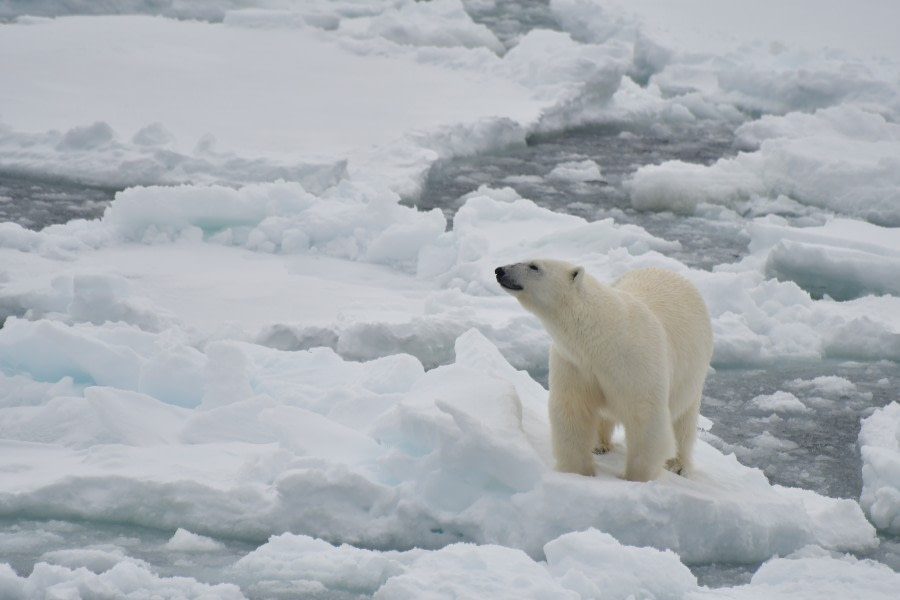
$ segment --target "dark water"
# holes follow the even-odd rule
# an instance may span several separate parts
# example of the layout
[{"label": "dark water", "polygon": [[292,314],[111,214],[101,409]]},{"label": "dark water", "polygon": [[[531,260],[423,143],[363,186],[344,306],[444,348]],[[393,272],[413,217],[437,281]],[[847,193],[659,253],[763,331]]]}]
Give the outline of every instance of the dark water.
[{"label": "dark water", "polygon": [[462,0],[467,12],[474,21],[488,27],[507,48],[514,46],[518,38],[526,32],[536,28],[559,30],[559,25],[550,9],[548,0],[498,0],[494,2],[483,2],[476,0]]},{"label": "dark water", "polygon": [[107,205],[111,202],[119,188],[87,185],[64,180],[52,179],[43,180],[38,178],[0,172],[0,221],[12,221],[32,230],[39,230],[51,224],[64,223],[77,218],[92,219],[101,216]]},{"label": "dark water", "polygon": [[[773,484],[813,490],[826,496],[858,500],[862,489],[862,462],[857,442],[862,418],[898,399],[896,384],[900,379],[900,365],[890,361],[871,363],[825,361],[812,363],[786,361],[760,368],[718,370],[708,378],[704,394],[702,413],[713,422],[712,430],[700,436],[723,453],[734,453],[742,464],[761,469]],[[734,585],[749,577],[754,569],[737,565],[710,565],[691,568],[702,584],[713,586]],[[810,411],[799,413],[762,410],[752,401],[758,396],[770,395],[780,390],[794,394]],[[859,557],[875,559],[900,572],[900,536],[879,534],[880,548]],[[815,385],[815,380],[822,377],[839,377],[850,383],[844,390],[829,390]]]},{"label": "dark water", "polygon": [[[68,564],[64,554],[68,550],[93,549],[97,555],[91,562],[85,563],[84,553],[67,561],[70,568],[89,565],[92,570],[101,571],[112,566],[124,555],[152,565],[155,573],[162,577],[188,576],[209,584],[222,583],[223,574],[240,558],[256,549],[257,545],[242,541],[223,539],[216,540],[221,546],[220,550],[202,552],[174,549],[167,545],[173,533],[135,525],[90,521],[32,520],[13,518],[0,518],[0,562],[7,562],[18,574],[28,574],[45,553],[57,553],[55,559],[58,564]],[[84,598],[106,598],[110,596],[98,595]],[[0,590],[0,598],[6,599]]]}]

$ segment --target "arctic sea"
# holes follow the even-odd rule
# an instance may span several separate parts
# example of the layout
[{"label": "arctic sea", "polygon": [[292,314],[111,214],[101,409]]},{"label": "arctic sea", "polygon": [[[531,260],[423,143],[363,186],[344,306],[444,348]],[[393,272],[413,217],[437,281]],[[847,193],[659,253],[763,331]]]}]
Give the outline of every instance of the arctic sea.
[{"label": "arctic sea", "polygon": [[[0,3],[0,82],[0,141],[0,598],[811,598],[827,596],[893,598],[900,583],[900,235],[900,48],[892,26],[900,17],[892,2],[866,0],[849,9],[839,2],[662,1],[358,0],[97,3],[48,1]],[[696,473],[639,485],[621,480],[624,441],[596,460],[596,478],[554,472],[546,412],[547,337],[540,324],[495,285],[493,267],[534,255],[577,261],[603,281],[648,264],[677,270],[699,286],[714,322],[715,354],[704,394]]]}]

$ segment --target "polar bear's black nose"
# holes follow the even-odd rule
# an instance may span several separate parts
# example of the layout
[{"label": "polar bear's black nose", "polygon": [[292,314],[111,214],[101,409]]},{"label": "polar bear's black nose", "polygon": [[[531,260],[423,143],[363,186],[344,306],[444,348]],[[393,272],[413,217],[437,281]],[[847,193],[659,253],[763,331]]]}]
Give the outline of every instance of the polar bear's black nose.
[{"label": "polar bear's black nose", "polygon": [[502,277],[505,273],[505,271],[503,267],[499,267],[495,269],[495,274],[498,278]]}]

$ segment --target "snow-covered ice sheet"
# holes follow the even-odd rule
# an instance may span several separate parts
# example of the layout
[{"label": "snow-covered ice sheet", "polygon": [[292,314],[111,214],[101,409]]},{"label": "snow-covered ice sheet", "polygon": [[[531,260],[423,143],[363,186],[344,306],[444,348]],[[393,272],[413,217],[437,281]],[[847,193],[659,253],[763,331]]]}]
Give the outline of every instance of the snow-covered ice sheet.
[{"label": "snow-covered ice sheet", "polygon": [[[696,476],[638,484],[622,481],[623,443],[597,461],[596,479],[553,472],[543,387],[529,375],[544,371],[549,341],[538,322],[495,286],[494,266],[538,254],[578,261],[603,280],[647,264],[676,269],[697,284],[709,304],[715,332],[714,367],[829,358],[900,361],[898,106],[896,36],[879,33],[899,10],[867,2],[870,32],[832,45],[825,34],[855,28],[836,3],[827,3],[828,27],[793,40],[781,28],[773,40],[721,6],[693,21],[684,10],[662,30],[660,2],[551,1],[559,30],[537,29],[503,41],[471,19],[460,1],[234,2],[226,3],[130,2],[118,12],[166,15],[26,17],[15,2],[0,2],[0,80],[0,147],[0,171],[127,185],[100,219],[55,225],[38,232],[0,222],[0,518],[115,523],[172,532],[163,548],[187,561],[235,539],[257,546],[210,579],[167,577],[117,544],[42,552],[29,575],[0,564],[0,596],[14,598],[166,595],[173,597],[516,597],[790,598],[829,595],[893,598],[900,577],[886,566],[847,556],[877,546],[876,530],[897,531],[891,406],[867,419],[860,437],[866,486],[860,503],[769,484],[764,475],[700,441]],[[750,253],[739,262],[700,272],[666,256],[679,244],[609,219],[594,222],[544,209],[507,187],[474,189],[449,225],[441,211],[421,212],[399,202],[416,194],[435,160],[526,142],[527,134],[595,122],[666,132],[704,119],[734,127],[741,153],[708,166],[677,162],[642,167],[628,183],[636,208],[691,212],[746,225]],[[747,585],[713,590],[701,587],[686,566],[714,563],[763,564]],[[548,176],[581,183],[602,181],[604,165],[573,156]],[[785,390],[751,400],[760,411],[801,416],[809,407]],[[86,3],[40,2],[35,14],[95,13]],[[782,2],[755,4],[753,20],[779,23]],[[708,21],[737,26],[723,37],[689,35]],[[54,532],[31,542],[53,544]],[[2,544],[23,543],[14,531]]]},{"label": "snow-covered ice sheet", "polygon": [[[63,176],[115,184],[192,181],[242,182],[285,178],[320,187],[331,185],[343,176],[349,158],[354,166],[367,164],[375,147],[396,146],[392,157],[381,153],[375,170],[399,170],[421,161],[426,166],[440,148],[438,139],[417,140],[415,132],[489,127],[486,135],[506,141],[515,137],[497,132],[498,124],[510,127],[536,119],[541,104],[527,90],[509,77],[493,76],[489,67],[474,72],[450,64],[428,64],[404,53],[383,56],[375,48],[355,52],[313,26],[261,28],[240,19],[224,23],[181,21],[142,16],[67,17],[0,25],[1,79],[14,83],[0,90],[0,152],[4,169]],[[490,50],[463,50],[479,63],[499,63]],[[479,148],[478,135],[469,131],[458,153]]]}]

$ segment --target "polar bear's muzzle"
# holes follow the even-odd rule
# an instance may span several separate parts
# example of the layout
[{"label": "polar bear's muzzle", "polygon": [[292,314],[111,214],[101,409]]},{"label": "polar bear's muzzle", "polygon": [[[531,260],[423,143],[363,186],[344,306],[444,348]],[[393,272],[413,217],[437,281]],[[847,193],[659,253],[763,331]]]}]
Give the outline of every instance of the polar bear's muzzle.
[{"label": "polar bear's muzzle", "polygon": [[495,269],[495,273],[498,283],[505,289],[513,291],[520,291],[524,289],[503,266]]}]

